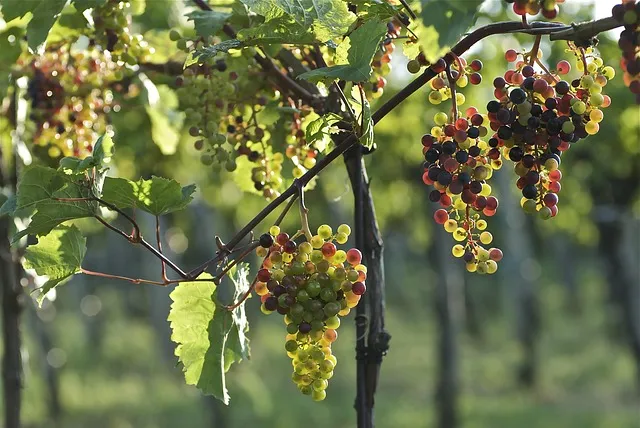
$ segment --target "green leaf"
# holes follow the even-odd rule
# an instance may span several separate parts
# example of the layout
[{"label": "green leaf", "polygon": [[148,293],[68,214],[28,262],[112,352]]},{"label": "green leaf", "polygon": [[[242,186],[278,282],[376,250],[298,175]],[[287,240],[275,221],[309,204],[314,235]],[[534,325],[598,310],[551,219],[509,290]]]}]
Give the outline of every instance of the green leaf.
[{"label": "green leaf", "polygon": [[30,49],[35,52],[42,52],[45,42],[50,31],[68,0],[31,0],[26,3],[37,4],[36,8],[32,9],[33,16],[27,27],[27,40]]},{"label": "green leaf", "polygon": [[172,331],[171,339],[177,344],[175,353],[182,364],[186,383],[196,386],[208,395],[212,395],[226,404],[230,403],[226,386],[225,373],[233,362],[248,357],[248,343],[244,334],[247,328],[244,310],[237,309],[232,312],[227,310],[218,302],[217,287],[213,282],[185,282],[179,284],[169,296],[173,300],[168,318]]},{"label": "green leaf", "polygon": [[138,16],[142,14],[143,14],[146,9],[146,0],[129,0],[130,6],[130,13],[134,16]]},{"label": "green leaf", "polygon": [[150,87],[148,86],[154,84],[148,79],[145,83],[145,87],[149,91],[155,91],[154,100],[149,96],[149,105],[145,106],[151,125],[151,132],[153,141],[160,149],[163,155],[170,155],[175,153],[181,137],[180,131],[182,127],[184,119],[184,113],[176,111],[179,103],[176,93],[166,85],[161,85]]},{"label": "green leaf", "polygon": [[8,27],[5,31],[0,32],[0,100],[4,99],[11,81],[11,68],[16,62],[23,50],[21,40],[24,35],[24,29],[17,26]]},{"label": "green leaf", "polygon": [[[372,20],[367,22],[357,29],[347,38],[341,43],[348,43],[347,58],[348,63],[321,68],[304,73],[298,76],[299,79],[305,79],[315,82],[323,80],[326,81],[333,81],[337,79],[348,81],[358,82],[367,81],[372,74],[371,63],[380,43],[386,34],[387,28],[384,22],[377,20]],[[338,46],[338,50],[343,51],[345,49]]]},{"label": "green leaf", "polygon": [[94,146],[93,151],[93,156],[96,160],[98,165],[102,165],[109,162],[114,152],[114,143],[112,139],[108,134],[103,134],[97,141]]},{"label": "green leaf", "polygon": [[[6,215],[13,216],[16,210],[17,206],[17,196],[15,195],[11,195],[10,197],[6,199],[0,208],[0,218],[1,218]],[[0,195],[2,197],[4,197],[4,195]]]},{"label": "green leaf", "polygon": [[73,0],[73,4],[76,9],[82,12],[83,11],[87,9],[94,8],[101,6],[107,2],[107,0]]},{"label": "green leaf", "polygon": [[330,141],[330,135],[339,132],[339,128],[332,125],[342,120],[340,116],[334,113],[328,113],[324,115],[308,122],[305,132],[305,138],[308,144],[312,145],[322,152],[327,146]]},{"label": "green leaf", "polygon": [[242,42],[236,39],[232,39],[223,41],[215,45],[201,48],[198,49],[189,53],[185,61],[184,68],[186,68],[194,64],[201,64],[210,59],[213,59],[219,52],[227,52],[231,49],[236,49],[243,46]]},{"label": "green leaf", "polygon": [[39,299],[40,303],[48,291],[67,280],[72,276],[81,271],[81,264],[86,252],[86,239],[74,225],[70,226],[59,226],[46,235],[39,238],[37,244],[26,248],[24,268],[34,269],[38,275],[46,275],[48,280],[41,289],[41,294]]},{"label": "green leaf", "polygon": [[383,0],[350,0],[349,3],[354,4],[356,7],[358,17],[364,20],[367,20],[376,18],[380,20],[387,20],[394,17],[403,10],[403,8],[394,6]]},{"label": "green leaf", "polygon": [[162,215],[183,209],[192,201],[192,195],[196,189],[195,184],[183,187],[176,181],[154,176],[151,180],[141,179],[135,182],[121,178],[106,177],[104,184],[101,198],[121,209],[128,208],[138,208],[155,215]]},{"label": "green leaf", "polygon": [[252,12],[264,16],[267,21],[287,15],[294,19],[298,26],[312,30],[317,40],[323,42],[340,37],[346,33],[356,17],[353,13],[349,12],[346,2],[341,0],[326,0],[322,1],[314,0],[241,0]]},{"label": "green leaf", "polygon": [[239,31],[238,36],[244,43],[244,45],[259,45],[282,44],[313,44],[316,40],[315,35],[311,32],[309,27],[304,27],[296,22],[290,15],[283,15],[260,24]]},{"label": "green leaf", "polygon": [[[228,336],[225,353],[225,371],[228,371],[230,366],[234,362],[239,362],[250,358],[250,353],[249,340],[245,333],[250,329],[246,315],[244,302],[232,312],[233,324]],[[251,286],[248,277],[250,272],[248,263],[240,263],[229,270],[229,276],[234,284],[235,288],[233,302],[239,301]]]},{"label": "green leaf", "polygon": [[194,11],[186,15],[190,20],[194,21],[195,29],[197,35],[205,38],[216,34],[223,26],[232,14],[228,12],[216,11],[215,10],[207,11],[197,10],[199,11]]},{"label": "green leaf", "polygon": [[51,168],[40,166],[33,166],[25,169],[18,184],[17,193],[17,203],[16,210],[20,210],[34,208],[38,202],[49,200],[57,190],[61,189],[69,179],[64,173]]},{"label": "green leaf", "polygon": [[32,1],[18,0],[0,0],[0,5],[2,9],[2,14],[4,21],[8,22],[16,18],[23,17],[26,13],[31,12],[38,6],[41,0]]},{"label": "green leaf", "polygon": [[365,96],[363,100],[362,110],[360,136],[360,143],[364,146],[368,148],[372,148],[374,144],[374,126],[371,114],[370,106],[368,101]]},{"label": "green leaf", "polygon": [[[90,196],[87,189],[74,182],[68,182],[64,187],[54,192],[51,197],[37,202],[36,207],[37,211],[33,216],[27,228],[15,234],[11,243],[15,243],[21,238],[29,234],[40,236],[48,234],[54,228],[60,224],[70,220],[95,216],[98,212],[98,204],[94,201],[78,201],[74,202],[55,200],[58,198],[86,198]],[[20,203],[21,194],[19,190],[18,195],[18,203]]]},{"label": "green leaf", "polygon": [[451,46],[473,25],[477,17],[477,12],[484,0],[421,0],[422,8],[420,15],[422,21],[425,26],[433,26],[439,36],[438,41],[439,47]]}]

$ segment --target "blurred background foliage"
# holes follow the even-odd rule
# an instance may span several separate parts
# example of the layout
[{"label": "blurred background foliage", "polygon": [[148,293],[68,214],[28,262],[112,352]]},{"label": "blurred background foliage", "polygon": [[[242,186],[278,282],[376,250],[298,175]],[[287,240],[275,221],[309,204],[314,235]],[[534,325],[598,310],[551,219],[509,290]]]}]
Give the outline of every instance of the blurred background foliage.
[{"label": "blurred background foliage", "polygon": [[[421,135],[429,130],[436,108],[428,103],[426,88],[418,92],[376,126],[377,151],[367,159],[377,211],[386,244],[387,328],[394,338],[383,366],[376,401],[376,418],[379,427],[426,427],[435,426],[434,386],[439,375],[437,357],[439,332],[435,322],[434,291],[444,272],[456,271],[462,276],[454,289],[454,326],[460,384],[459,416],[463,427],[521,427],[632,428],[640,425],[640,347],[633,353],[633,339],[640,346],[640,110],[618,77],[605,87],[614,102],[607,110],[599,134],[575,145],[564,157],[560,214],[550,222],[532,221],[519,209],[514,174],[506,167],[498,173],[497,185],[502,207],[490,223],[497,243],[506,253],[498,275],[489,278],[470,275],[450,257],[450,244],[435,233],[428,193],[421,180]],[[344,322],[333,350],[340,360],[325,403],[315,403],[295,392],[283,347],[285,330],[280,318],[260,315],[257,298],[250,301],[252,360],[231,369],[228,379],[232,402],[227,408],[185,384],[172,350],[167,321],[169,289],[79,277],[58,290],[56,299],[38,310],[29,303],[25,314],[25,422],[28,427],[97,427],[114,428],[355,426],[354,323]],[[124,178],[160,175],[199,185],[198,200],[186,211],[165,219],[163,230],[169,253],[189,269],[214,253],[216,233],[224,241],[266,204],[260,197],[243,194],[227,172],[201,165],[188,133],[179,134],[175,153],[163,146],[162,134],[155,135],[143,102],[123,99],[121,111],[111,114],[117,146],[113,169]],[[89,241],[86,268],[117,274],[156,277],[160,273],[154,259],[139,249],[129,247],[119,238],[98,229]],[[326,170],[308,199],[312,224],[350,222],[353,199],[344,168],[339,160]],[[484,61],[484,85],[464,91],[468,105],[484,106],[491,95],[491,79],[505,72],[504,50],[530,48],[531,37],[498,36],[481,43],[466,57]],[[145,13],[135,19],[147,38],[168,46],[167,29],[187,26],[181,1],[147,0]],[[409,81],[402,55],[397,52],[382,102]],[[568,0],[560,15],[566,22],[589,19],[593,9],[589,2]],[[606,63],[616,66],[620,54],[613,35],[601,35],[599,48]],[[509,17],[497,0],[485,8],[477,26]],[[544,56],[552,65],[564,55],[564,45],[543,43]],[[171,116],[175,96],[169,86],[160,86],[165,114]],[[148,74],[158,86],[170,83],[162,75]],[[284,224],[296,229],[297,215],[289,215]],[[163,61],[173,55],[160,49],[154,60]],[[141,217],[141,224],[151,233],[153,219]]]}]

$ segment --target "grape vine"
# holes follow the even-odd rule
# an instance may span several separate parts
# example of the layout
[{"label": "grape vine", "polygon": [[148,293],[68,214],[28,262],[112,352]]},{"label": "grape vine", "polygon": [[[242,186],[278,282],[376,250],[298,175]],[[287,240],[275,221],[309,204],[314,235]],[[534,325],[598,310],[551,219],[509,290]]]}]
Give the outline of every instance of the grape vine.
[{"label": "grape vine", "polygon": [[[26,134],[58,167],[33,166],[24,170],[16,195],[2,206],[2,213],[30,217],[30,223],[14,237],[14,243],[24,244],[23,236],[36,234],[39,243],[26,247],[25,264],[48,278],[45,292],[77,273],[161,286],[176,284],[170,318],[186,380],[228,403],[224,377],[211,380],[201,366],[209,346],[217,356],[216,374],[224,374],[231,363],[248,357],[244,301],[253,291],[260,296],[262,312],[283,314],[287,333],[284,346],[293,366],[292,379],[302,393],[323,401],[337,361],[331,350],[342,317],[358,304],[359,359],[368,358],[364,340],[367,284],[373,291],[382,284],[366,283],[367,272],[361,251],[365,251],[362,206],[356,207],[358,249],[337,249],[347,243],[352,229],[343,223],[335,233],[328,224],[320,226],[314,236],[309,230],[303,196],[323,168],[351,149],[373,153],[374,125],[410,95],[429,83],[429,103],[446,107],[433,117],[433,126],[422,138],[424,184],[433,187],[428,198],[439,205],[433,219],[454,237],[453,256],[464,260],[467,271],[493,275],[504,255],[494,244],[487,220],[496,214],[499,204],[491,186],[491,177],[507,163],[515,171],[523,209],[546,220],[558,215],[562,154],[574,144],[596,132],[612,99],[602,91],[616,72],[599,57],[592,40],[599,32],[625,25],[620,43],[624,78],[633,93],[638,94],[638,6],[629,0],[613,9],[613,18],[569,26],[554,22],[527,22],[526,14],[555,18],[560,0],[512,1],[514,11],[523,17],[522,22],[496,23],[481,27],[459,40],[446,55],[431,62],[423,45],[408,60],[407,70],[419,76],[372,113],[368,102],[382,97],[398,39],[405,38],[410,46],[418,41],[403,7],[363,0],[351,6],[339,0],[328,0],[334,15],[312,8],[301,13],[264,2],[243,3],[244,15],[233,9],[214,9],[202,0],[194,0],[201,13],[187,15],[196,22],[195,34],[174,29],[165,32],[179,50],[166,64],[147,64],[154,51],[141,36],[133,33],[132,6],[124,1],[105,0],[91,8],[92,27],[78,32],[89,39],[87,51],[75,52],[72,44],[49,43],[41,56],[25,52],[17,62],[14,78],[26,77],[32,134]],[[250,189],[270,202],[226,243],[216,237],[217,253],[192,271],[184,271],[162,252],[159,217],[186,208],[196,188],[158,177],[136,181],[107,176],[107,161],[113,154],[109,113],[121,107],[118,100],[137,96],[136,79],[151,87],[155,82],[143,81],[145,69],[168,74],[178,100],[176,110],[184,113],[184,125],[204,166],[224,166],[239,182],[250,181]],[[81,266],[86,240],[77,227],[62,223],[79,218],[92,218],[136,246],[141,245],[161,261],[161,280],[145,280],[89,271]],[[483,84],[483,64],[478,58],[467,62],[463,55],[479,41],[493,34],[525,33],[536,38],[529,52],[506,51],[505,57],[511,67],[493,81],[493,98],[484,109],[466,105],[465,87]],[[561,60],[553,67],[544,63],[540,40],[546,34],[553,40],[567,40],[569,60]],[[156,217],[156,245],[146,242],[135,219],[137,209]],[[298,199],[302,228],[291,236],[280,230],[280,222]],[[252,233],[268,215],[286,202],[282,215],[268,231],[255,240]],[[220,302],[216,289],[227,276],[236,287],[235,303]],[[263,261],[251,284],[246,269],[240,262],[255,252]],[[133,231],[127,232],[102,217],[106,208],[118,214]],[[359,173],[353,187],[361,193],[364,181]],[[184,67],[170,67],[176,58],[184,61]],[[364,399],[360,383],[358,400],[360,409]],[[35,35],[25,30],[30,48]],[[197,336],[187,333],[196,324]],[[196,303],[207,310],[192,311]]]}]

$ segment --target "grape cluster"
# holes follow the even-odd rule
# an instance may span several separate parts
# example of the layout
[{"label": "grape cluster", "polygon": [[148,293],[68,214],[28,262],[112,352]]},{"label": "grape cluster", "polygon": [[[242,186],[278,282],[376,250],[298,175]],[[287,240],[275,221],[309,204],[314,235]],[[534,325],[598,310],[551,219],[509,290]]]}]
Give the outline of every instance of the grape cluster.
[{"label": "grape cluster", "polygon": [[331,351],[331,345],[337,338],[337,329],[340,325],[340,316],[346,316],[352,308],[356,306],[365,290],[366,268],[362,263],[362,254],[355,248],[346,251],[337,249],[336,244],[345,244],[351,231],[348,225],[341,225],[335,235],[329,225],[321,225],[311,240],[298,243],[276,225],[260,237],[257,254],[265,259],[257,275],[255,286],[256,293],[261,296],[261,311],[267,315],[275,311],[284,316],[287,331],[285,349],[292,361],[293,369],[292,379],[302,393],[318,401],[325,399],[328,381],[332,376],[337,360]]},{"label": "grape cluster", "polygon": [[[267,200],[279,196],[284,184],[281,172],[284,158],[283,153],[272,153],[273,147],[269,144],[271,129],[258,123],[258,114],[263,110],[270,99],[277,95],[256,64],[251,49],[245,49],[240,54],[228,55],[223,59],[212,58],[190,66],[175,81],[179,101],[186,114],[185,122],[191,136],[196,137],[195,148],[201,152],[201,163],[211,165],[215,162],[223,164],[228,172],[236,171],[238,156],[245,156],[252,163],[251,176],[255,191],[261,193]],[[301,121],[308,110],[300,111],[293,120],[293,137],[288,140],[287,156],[294,164],[294,176],[303,174],[307,168],[314,165],[317,152],[309,149],[304,138]],[[190,40],[182,37],[179,32],[172,30],[169,37],[177,43],[178,47],[187,52],[216,43],[214,38]]]},{"label": "grape cluster", "polygon": [[577,68],[584,73],[581,77],[570,81],[562,80],[571,70],[570,62],[563,60],[557,63],[555,72],[547,71],[535,53],[526,54],[518,61],[519,53],[509,49],[504,56],[510,62],[515,62],[515,66],[493,81],[495,100],[489,102],[487,106],[490,127],[494,133],[488,142],[497,157],[501,154],[513,162],[518,179],[516,184],[522,193],[521,205],[527,213],[537,213],[543,220],[556,216],[561,174],[559,168],[562,154],[573,144],[586,137],[597,133],[603,117],[602,109],[611,103],[610,97],[602,94],[602,89],[615,74],[613,68],[604,65],[601,59],[589,48],[586,52],[576,48]]},{"label": "grape cluster", "polygon": [[[465,88],[470,82],[473,86],[481,83],[482,79],[480,72],[484,64],[479,60],[475,58],[469,65],[464,58],[457,58],[458,60],[452,63],[450,73],[454,81],[457,88]],[[429,83],[431,91],[429,94],[429,100],[433,105],[438,105],[452,97],[452,93],[447,76],[445,72],[446,62],[441,59],[432,66],[433,71],[439,72],[435,78],[431,79]],[[460,106],[465,103],[466,99],[463,93],[456,92],[456,104]]]},{"label": "grape cluster", "polygon": [[518,15],[523,16],[527,14],[532,15],[536,15],[541,12],[544,17],[548,19],[555,19],[559,11],[558,4],[564,3],[565,0],[505,0],[508,4],[513,4],[513,11]]},{"label": "grape cluster", "polygon": [[[487,118],[482,116],[474,106],[466,109],[464,118],[456,111],[449,115],[442,111],[434,116],[435,125],[430,132],[422,137],[423,153],[425,157],[423,179],[424,184],[435,187],[429,194],[429,199],[442,207],[433,214],[435,222],[442,225],[453,237],[456,242],[452,249],[453,255],[464,259],[468,271],[483,274],[494,274],[498,267],[497,262],[502,259],[502,252],[496,248],[484,248],[494,240],[492,234],[485,230],[488,224],[481,216],[492,217],[498,208],[498,200],[491,195],[492,190],[488,182],[494,171],[502,166],[499,152],[491,148],[483,138],[489,133],[486,126]],[[452,97],[454,92],[442,77],[438,76],[429,98],[432,103],[439,104],[446,97]],[[435,72],[441,72],[447,65],[443,59],[431,66]],[[472,73],[476,73],[483,67],[479,61],[474,61],[469,68]],[[450,70],[450,74],[459,81],[467,75]],[[467,72],[466,62],[460,59],[458,71]],[[457,106],[464,102],[464,94],[456,93]]]},{"label": "grape cluster", "polygon": [[31,104],[30,118],[35,126],[33,134],[33,141],[36,146],[45,149],[48,157],[53,158],[64,156],[84,157],[90,154],[94,143],[108,128],[107,112],[118,105],[114,103],[112,86],[118,90],[118,66],[111,58],[109,53],[94,49],[83,52],[72,52],[67,45],[48,47],[44,54],[36,57],[21,58],[18,63],[21,68],[19,73],[29,77],[27,97]]},{"label": "grape cluster", "polygon": [[628,0],[613,7],[612,12],[614,18],[624,24],[625,28],[620,35],[619,46],[622,51],[621,67],[624,72],[623,78],[624,82],[636,96],[636,102],[640,105],[640,3],[637,3],[633,0]]},{"label": "grape cluster", "polygon": [[93,9],[92,14],[94,23],[95,31],[91,36],[94,43],[99,45],[111,53],[113,60],[122,62],[134,66],[140,61],[147,61],[149,57],[153,52],[153,48],[148,45],[141,35],[137,34],[132,34],[130,30],[129,14],[130,4],[128,1],[113,0],[108,0]]}]

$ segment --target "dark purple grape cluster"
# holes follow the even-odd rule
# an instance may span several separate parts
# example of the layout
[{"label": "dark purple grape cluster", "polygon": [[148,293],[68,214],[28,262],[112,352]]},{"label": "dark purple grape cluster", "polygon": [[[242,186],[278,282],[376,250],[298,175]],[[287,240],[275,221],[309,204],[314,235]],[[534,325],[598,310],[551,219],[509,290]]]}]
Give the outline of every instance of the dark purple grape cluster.
[{"label": "dark purple grape cluster", "polygon": [[613,7],[612,13],[614,18],[623,23],[625,27],[620,36],[618,44],[622,52],[622,56],[620,64],[624,73],[623,78],[624,82],[636,96],[636,102],[640,105],[640,2],[630,1],[626,1]]}]

